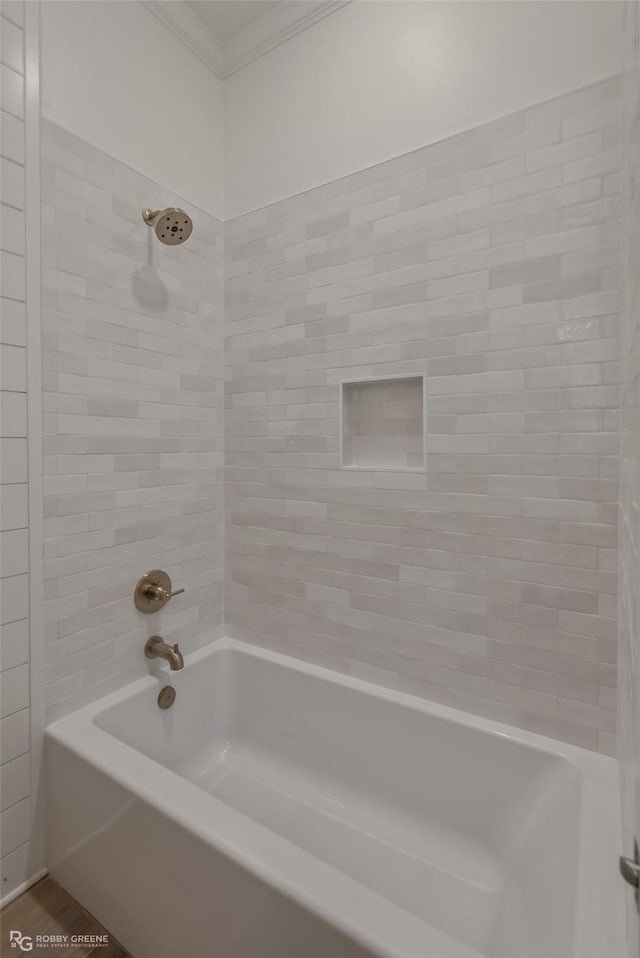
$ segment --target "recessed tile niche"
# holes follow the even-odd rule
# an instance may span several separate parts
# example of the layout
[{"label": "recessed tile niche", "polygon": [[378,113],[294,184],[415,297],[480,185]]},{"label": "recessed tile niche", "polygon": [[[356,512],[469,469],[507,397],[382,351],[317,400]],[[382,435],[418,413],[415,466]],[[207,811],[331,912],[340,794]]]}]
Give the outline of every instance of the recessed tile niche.
[{"label": "recessed tile niche", "polygon": [[342,467],[358,469],[425,471],[425,453],[424,376],[343,382],[341,400],[342,426]]}]

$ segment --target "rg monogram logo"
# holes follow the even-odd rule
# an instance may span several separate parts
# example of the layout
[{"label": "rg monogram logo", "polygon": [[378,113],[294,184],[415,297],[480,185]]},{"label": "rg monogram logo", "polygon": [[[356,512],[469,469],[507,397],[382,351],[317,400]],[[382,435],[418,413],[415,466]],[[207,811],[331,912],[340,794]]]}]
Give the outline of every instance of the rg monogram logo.
[{"label": "rg monogram logo", "polygon": [[23,935],[19,930],[11,930],[9,933],[9,940],[12,948],[18,948],[23,952],[30,952],[33,948],[33,941],[32,937]]}]

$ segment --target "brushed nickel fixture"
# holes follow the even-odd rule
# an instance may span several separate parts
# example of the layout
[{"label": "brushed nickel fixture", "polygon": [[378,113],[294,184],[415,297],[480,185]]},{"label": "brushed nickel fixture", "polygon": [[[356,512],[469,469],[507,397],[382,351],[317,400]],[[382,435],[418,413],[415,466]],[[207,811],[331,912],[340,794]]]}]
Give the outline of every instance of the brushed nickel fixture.
[{"label": "brushed nickel fixture", "polygon": [[193,230],[193,223],[190,216],[184,211],[178,208],[169,208],[162,210],[153,210],[146,208],[142,212],[143,221],[155,230],[157,238],[166,245],[180,245],[189,238]]},{"label": "brushed nickel fixture", "polygon": [[171,686],[164,686],[160,691],[157,698],[158,706],[162,709],[168,709],[174,703],[176,696],[176,690]]},{"label": "brushed nickel fixture", "polygon": [[153,636],[147,640],[144,649],[146,658],[161,658],[167,661],[171,670],[176,671],[184,668],[184,659],[177,643],[172,646],[168,645],[160,636]]},{"label": "brushed nickel fixture", "polygon": [[162,570],[151,570],[143,575],[137,584],[134,593],[134,603],[138,611],[145,613],[152,613],[159,610],[174,596],[185,592],[184,587],[173,591],[170,576]]}]

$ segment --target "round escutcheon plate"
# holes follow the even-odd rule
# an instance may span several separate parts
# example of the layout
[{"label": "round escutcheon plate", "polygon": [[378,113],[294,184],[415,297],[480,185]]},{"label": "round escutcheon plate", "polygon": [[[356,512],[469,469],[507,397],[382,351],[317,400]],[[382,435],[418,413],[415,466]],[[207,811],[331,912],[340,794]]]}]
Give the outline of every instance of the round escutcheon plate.
[{"label": "round escutcheon plate", "polygon": [[134,594],[134,603],[138,611],[145,613],[155,612],[162,608],[171,596],[172,588],[171,579],[167,573],[161,570],[152,570],[141,577],[136,586]]}]

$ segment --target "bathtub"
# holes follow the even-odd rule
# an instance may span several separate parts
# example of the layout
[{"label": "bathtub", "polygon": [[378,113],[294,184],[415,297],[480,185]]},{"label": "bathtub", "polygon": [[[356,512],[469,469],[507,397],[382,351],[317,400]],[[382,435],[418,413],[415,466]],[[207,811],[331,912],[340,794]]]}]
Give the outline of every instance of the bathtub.
[{"label": "bathtub", "polygon": [[[189,656],[184,671],[173,673],[160,666],[149,676],[51,725],[47,731],[48,864],[51,874],[122,942],[135,958],[596,958],[623,958],[624,890],[615,870],[620,845],[616,763],[604,757],[386,689],[226,638]],[[175,705],[162,711],[156,701],[160,686],[175,686]]]}]

